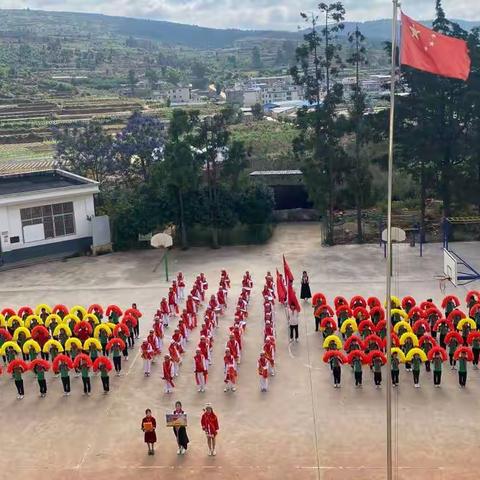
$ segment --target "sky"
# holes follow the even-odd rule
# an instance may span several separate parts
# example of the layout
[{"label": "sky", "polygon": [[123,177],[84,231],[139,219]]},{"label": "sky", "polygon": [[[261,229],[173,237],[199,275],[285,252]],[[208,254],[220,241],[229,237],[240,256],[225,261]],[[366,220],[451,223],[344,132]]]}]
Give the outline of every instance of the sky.
[{"label": "sky", "polygon": [[[300,25],[299,11],[313,11],[319,0],[117,0],[0,0],[0,8],[18,8],[95,13],[170,21],[219,28],[294,30]],[[392,4],[391,0],[343,0],[348,14],[346,20],[355,21],[374,20],[391,16]],[[476,20],[480,20],[480,0],[443,0],[443,6],[449,18]],[[402,7],[405,13],[418,20],[431,19],[434,13],[435,0],[402,0]]]}]

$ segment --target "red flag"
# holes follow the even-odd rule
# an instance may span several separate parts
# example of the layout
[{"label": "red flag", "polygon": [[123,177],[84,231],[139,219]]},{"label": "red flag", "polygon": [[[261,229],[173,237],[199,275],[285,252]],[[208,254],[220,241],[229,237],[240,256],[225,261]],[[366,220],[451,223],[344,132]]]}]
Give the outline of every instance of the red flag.
[{"label": "red flag", "polygon": [[281,278],[278,269],[276,271],[276,277],[277,295],[280,303],[284,304],[286,302],[287,296],[286,288],[284,282],[283,278]]},{"label": "red flag", "polygon": [[293,274],[286,260],[284,255],[283,255],[284,275],[287,285],[290,285],[294,280]]},{"label": "red flag", "polygon": [[402,13],[401,18],[401,56],[400,63],[424,71],[446,77],[456,78],[463,80],[467,80],[470,72],[470,67],[471,63],[466,42],[463,40],[447,36],[434,31],[413,20]]},{"label": "red flag", "polygon": [[302,311],[294,289],[292,285],[291,282],[288,286],[288,301],[289,307],[294,307],[298,312]]}]

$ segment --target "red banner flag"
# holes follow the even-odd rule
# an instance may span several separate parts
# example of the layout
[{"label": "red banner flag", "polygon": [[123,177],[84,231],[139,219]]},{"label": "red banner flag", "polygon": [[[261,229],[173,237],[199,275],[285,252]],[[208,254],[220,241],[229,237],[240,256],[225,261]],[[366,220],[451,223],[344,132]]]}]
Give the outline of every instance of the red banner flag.
[{"label": "red banner flag", "polygon": [[293,307],[297,312],[301,312],[301,307],[296,295],[295,291],[292,286],[291,282],[288,286],[288,303],[289,307]]},{"label": "red banner flag", "polygon": [[287,285],[290,285],[294,280],[293,274],[286,260],[284,255],[283,255],[284,275],[285,281]]},{"label": "red banner flag", "polygon": [[463,40],[447,36],[430,29],[415,21],[402,13],[401,18],[401,36],[400,59],[401,64],[410,66],[419,70],[446,77],[467,80],[469,76],[471,63],[466,42]]},{"label": "red banner flag", "polygon": [[276,279],[277,295],[280,303],[283,304],[286,302],[287,298],[287,293],[283,278],[281,276],[277,268],[276,273]]}]

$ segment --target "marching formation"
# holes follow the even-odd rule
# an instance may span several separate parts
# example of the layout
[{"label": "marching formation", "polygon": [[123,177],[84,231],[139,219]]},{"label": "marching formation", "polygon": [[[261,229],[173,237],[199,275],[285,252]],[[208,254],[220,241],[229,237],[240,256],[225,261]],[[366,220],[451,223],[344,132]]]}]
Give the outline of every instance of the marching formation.
[{"label": "marching formation", "polygon": [[139,320],[142,315],[135,303],[123,312],[117,305],[110,305],[104,310],[100,304],[92,304],[88,308],[78,305],[68,309],[65,305],[57,304],[52,308],[46,304],[40,304],[34,309],[26,305],[16,311],[11,308],[4,308],[0,314],[0,352],[8,374],[12,375],[17,389],[17,399],[23,399],[25,394],[23,375],[29,371],[34,374],[38,382],[41,398],[47,395],[47,381],[46,372],[52,369],[55,377],[60,376],[65,397],[71,394],[70,372],[74,371],[74,376],[82,378],[84,396],[91,394],[91,373],[101,375],[104,394],[110,391],[109,372],[114,368],[118,377],[122,368],[122,357],[128,361],[128,349],[133,348],[135,341],[139,336]]},{"label": "marching formation", "polygon": [[[480,350],[480,291],[469,291],[465,297],[466,308],[462,311],[460,299],[453,295],[445,296],[439,309],[431,299],[418,303],[411,295],[401,299],[391,296],[391,323],[392,327],[391,372],[392,383],[394,387],[399,385],[400,364],[405,364],[405,370],[412,373],[413,383],[416,388],[420,388],[420,376],[423,364],[427,373],[433,371],[433,382],[435,387],[439,388],[441,384],[443,363],[448,360],[451,370],[458,370],[458,379],[460,388],[466,387],[468,362],[472,362],[474,369],[478,369]],[[382,368],[387,362],[386,342],[387,322],[384,309],[379,299],[375,297],[354,296],[350,301],[341,296],[334,297],[332,309],[322,293],[316,293],[312,299],[316,328],[321,331],[324,338],[323,347],[326,351],[322,360],[329,364],[332,372],[334,388],[339,388],[341,383],[341,365],[348,364],[352,367],[356,387],[361,387],[363,379],[363,366],[367,365],[373,372],[374,384],[379,389],[382,382]]]}]

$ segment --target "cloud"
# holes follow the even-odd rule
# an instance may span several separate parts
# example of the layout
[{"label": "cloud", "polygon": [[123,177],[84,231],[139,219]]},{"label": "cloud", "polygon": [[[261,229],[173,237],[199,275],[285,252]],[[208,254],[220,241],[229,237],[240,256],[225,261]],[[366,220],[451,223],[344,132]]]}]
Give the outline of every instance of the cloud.
[{"label": "cloud", "polygon": [[[0,0],[0,8],[25,8],[64,11],[86,12],[162,20],[220,28],[295,30],[301,23],[299,11],[314,11],[319,0],[301,0],[297,2],[290,0]],[[391,2],[384,0],[344,0],[348,21],[359,21],[391,17]],[[480,2],[469,0],[443,0],[443,7],[450,18],[480,19]],[[402,0],[402,7],[408,15],[418,19],[428,19],[434,16],[434,0]]]}]

